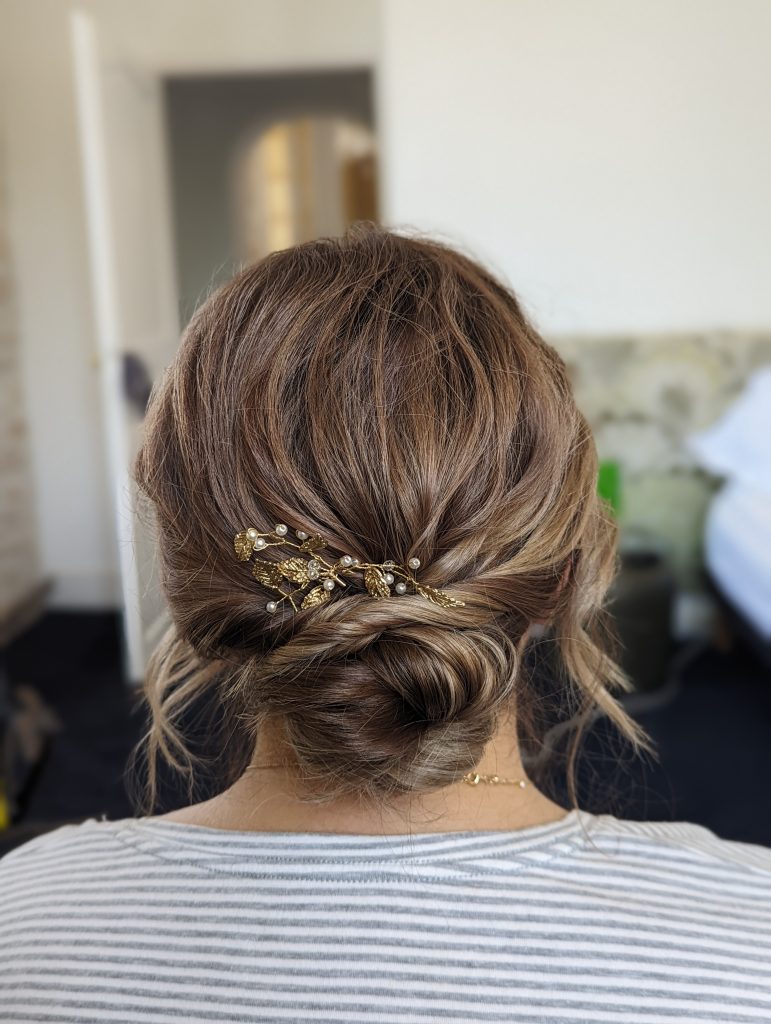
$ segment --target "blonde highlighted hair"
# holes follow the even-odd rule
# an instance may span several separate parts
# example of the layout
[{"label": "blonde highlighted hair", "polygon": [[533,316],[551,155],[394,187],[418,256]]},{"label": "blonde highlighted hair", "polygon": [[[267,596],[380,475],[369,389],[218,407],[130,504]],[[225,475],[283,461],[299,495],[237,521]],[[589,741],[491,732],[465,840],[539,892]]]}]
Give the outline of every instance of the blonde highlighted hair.
[{"label": "blonde highlighted hair", "polygon": [[[628,684],[601,640],[607,617],[601,606],[615,567],[615,524],[597,493],[597,456],[590,429],[575,404],[563,361],[527,320],[515,296],[476,262],[444,245],[363,225],[339,239],[323,239],[282,251],[245,270],[208,299],[195,315],[152,401],[135,475],[156,512],[163,582],[175,625],[152,660],[145,687],[152,718],[145,742],[152,799],[159,758],[193,781],[197,763],[185,731],[201,699],[215,708],[226,740],[209,765],[223,788],[244,770],[264,722],[278,722],[311,800],[354,794],[379,801],[455,783],[478,762],[504,711],[515,711],[525,743],[538,698],[521,666],[520,644],[531,623],[547,623],[562,662],[566,695],[580,718],[598,709],[639,749],[648,740],[612,695]],[[291,614],[265,611],[271,595],[233,555],[233,535],[248,525],[267,533],[277,522],[323,535],[332,550],[374,562],[419,556],[421,581],[448,589],[466,604],[443,609],[415,595],[376,600],[352,583],[322,606]]]}]

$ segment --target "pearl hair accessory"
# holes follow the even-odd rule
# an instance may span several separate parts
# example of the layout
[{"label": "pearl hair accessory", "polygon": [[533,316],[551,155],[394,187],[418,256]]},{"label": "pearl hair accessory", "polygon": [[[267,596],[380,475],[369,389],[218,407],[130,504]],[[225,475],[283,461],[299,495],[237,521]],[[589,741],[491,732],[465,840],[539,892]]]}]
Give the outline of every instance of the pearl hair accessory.
[{"label": "pearl hair accessory", "polygon": [[[323,538],[299,529],[294,532],[299,544],[288,538],[288,526],[277,523],[271,533],[259,533],[253,526],[239,532],[234,539],[235,554],[240,561],[246,561],[270,547],[287,545],[301,554],[276,561],[254,558],[252,574],[260,583],[277,592],[279,598],[267,601],[266,610],[273,614],[283,602],[289,602],[295,611],[313,608],[329,600],[336,588],[346,586],[345,578],[361,572],[367,592],[374,598],[389,598],[393,592],[399,595],[415,593],[442,607],[464,607],[465,602],[443,591],[417,581],[412,571],[421,566],[418,557],[410,557],[404,565],[389,561],[382,563],[363,563],[347,553],[330,562],[318,552],[328,545]],[[299,584],[288,593],[282,588],[288,583]]]}]

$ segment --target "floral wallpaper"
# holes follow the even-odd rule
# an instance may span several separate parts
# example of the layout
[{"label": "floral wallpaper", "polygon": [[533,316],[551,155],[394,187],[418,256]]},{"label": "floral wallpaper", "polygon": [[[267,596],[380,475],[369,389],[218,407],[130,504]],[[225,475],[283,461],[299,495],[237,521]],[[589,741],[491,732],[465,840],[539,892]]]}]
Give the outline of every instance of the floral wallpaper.
[{"label": "floral wallpaper", "polygon": [[771,364],[771,332],[716,331],[712,332],[595,338],[568,337],[552,340],[568,364],[578,402],[594,429],[600,458],[619,462],[621,470],[621,509],[622,545],[640,541],[665,553],[682,587],[699,588],[703,521],[711,495],[721,483],[696,466],[684,443],[687,436],[711,425],[742,390],[749,375],[760,366]]}]

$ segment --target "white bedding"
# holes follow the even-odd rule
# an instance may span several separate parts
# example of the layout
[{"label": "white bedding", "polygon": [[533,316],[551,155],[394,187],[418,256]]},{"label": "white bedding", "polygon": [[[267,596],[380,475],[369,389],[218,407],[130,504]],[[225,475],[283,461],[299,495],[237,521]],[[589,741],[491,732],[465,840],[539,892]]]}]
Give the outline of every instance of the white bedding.
[{"label": "white bedding", "polygon": [[705,561],[718,586],[735,607],[765,639],[771,640],[771,491],[758,491],[736,482],[729,482],[714,498],[708,512],[705,530]]},{"label": "white bedding", "polygon": [[710,428],[688,439],[688,446],[700,465],[715,475],[741,482],[753,490],[771,494],[771,366],[765,366],[755,371],[747,382],[744,390],[738,398]]}]

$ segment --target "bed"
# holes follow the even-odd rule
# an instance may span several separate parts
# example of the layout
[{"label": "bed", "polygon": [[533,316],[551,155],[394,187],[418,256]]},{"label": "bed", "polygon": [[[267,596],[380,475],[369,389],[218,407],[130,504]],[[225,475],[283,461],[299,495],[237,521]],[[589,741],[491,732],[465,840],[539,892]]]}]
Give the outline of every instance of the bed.
[{"label": "bed", "polygon": [[767,664],[771,666],[771,366],[758,369],[750,378],[743,392],[717,423],[690,440],[689,447],[699,465],[725,481],[713,499],[706,517],[704,542],[706,568],[716,593],[735,624]]},{"label": "bed", "polygon": [[743,633],[771,665],[771,493],[755,491],[736,483],[729,483],[714,498],[709,509],[705,526],[705,564],[713,584],[719,595],[732,609],[743,627]]}]

